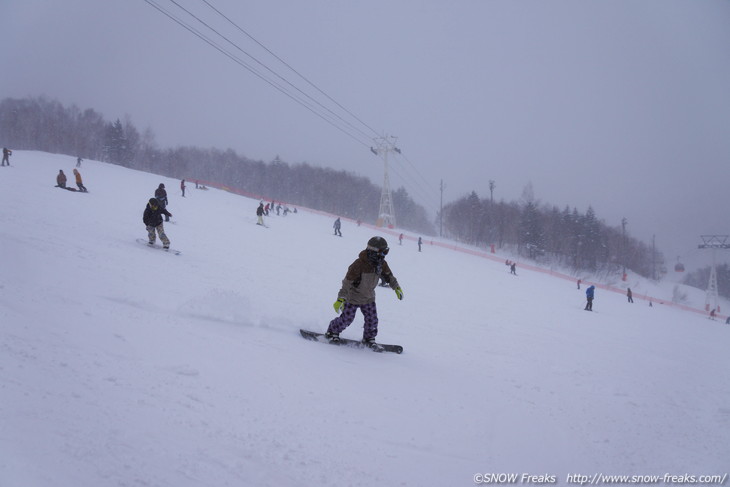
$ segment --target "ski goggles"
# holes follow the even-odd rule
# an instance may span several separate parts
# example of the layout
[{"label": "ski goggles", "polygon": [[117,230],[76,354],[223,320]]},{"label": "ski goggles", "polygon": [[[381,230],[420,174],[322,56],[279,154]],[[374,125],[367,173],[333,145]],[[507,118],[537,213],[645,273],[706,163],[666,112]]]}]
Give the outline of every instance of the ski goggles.
[{"label": "ski goggles", "polygon": [[371,249],[372,251],[381,256],[384,257],[390,252],[390,248],[388,247],[383,248],[385,249]]},{"label": "ski goggles", "polygon": [[383,257],[387,255],[389,251],[389,250],[388,246],[382,249],[376,249],[372,247],[368,247],[368,250],[378,255]]}]

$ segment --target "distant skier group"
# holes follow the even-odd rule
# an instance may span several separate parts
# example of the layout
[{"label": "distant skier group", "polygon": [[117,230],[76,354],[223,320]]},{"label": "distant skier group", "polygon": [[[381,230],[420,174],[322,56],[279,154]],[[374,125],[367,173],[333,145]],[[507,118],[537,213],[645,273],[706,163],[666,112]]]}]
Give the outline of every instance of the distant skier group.
[{"label": "distant skier group", "polygon": [[71,191],[89,192],[85,186],[84,186],[81,175],[78,169],[74,168],[73,172],[78,190],[71,187],[67,187],[67,178],[62,169],[59,172],[56,177],[57,187]]}]

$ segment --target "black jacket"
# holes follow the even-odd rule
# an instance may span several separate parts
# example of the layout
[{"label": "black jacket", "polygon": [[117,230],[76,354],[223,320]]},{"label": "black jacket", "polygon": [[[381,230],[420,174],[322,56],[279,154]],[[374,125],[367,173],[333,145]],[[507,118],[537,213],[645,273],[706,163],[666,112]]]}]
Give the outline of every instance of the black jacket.
[{"label": "black jacket", "polygon": [[173,215],[161,206],[160,206],[155,209],[152,208],[148,202],[143,215],[143,221],[146,226],[156,227],[163,223],[162,215],[172,216]]}]

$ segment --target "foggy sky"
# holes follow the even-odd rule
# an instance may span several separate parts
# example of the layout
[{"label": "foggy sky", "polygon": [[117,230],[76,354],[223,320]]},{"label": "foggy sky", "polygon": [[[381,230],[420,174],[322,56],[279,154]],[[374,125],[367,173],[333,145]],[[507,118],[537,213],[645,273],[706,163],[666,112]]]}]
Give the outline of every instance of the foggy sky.
[{"label": "foggy sky", "polygon": [[[586,211],[590,204],[608,225],[617,226],[627,217],[629,234],[650,244],[653,234],[671,269],[677,256],[688,264],[709,262],[709,256],[697,250],[701,234],[730,234],[730,168],[730,2],[717,0],[616,0],[612,1],[558,0],[385,1],[207,0],[217,9],[376,132],[368,136],[394,135],[404,156],[392,159],[391,186],[403,186],[436,217],[441,179],[445,183],[444,202],[452,201],[473,191],[487,199],[489,179],[496,182],[495,199],[518,200],[529,182],[539,202]],[[151,127],[161,148],[185,145],[231,149],[252,159],[270,161],[278,155],[283,161],[349,170],[382,184],[383,161],[370,152],[367,137],[347,135],[201,40],[142,0],[1,0],[0,5],[0,98],[46,95],[64,104],[97,110],[108,119],[129,117],[140,130]],[[304,81],[199,0],[176,0],[285,79],[312,94]],[[197,28],[203,27],[168,0],[153,1]],[[369,130],[328,101],[323,102],[367,134]],[[238,49],[216,39],[234,54],[256,66]]]}]

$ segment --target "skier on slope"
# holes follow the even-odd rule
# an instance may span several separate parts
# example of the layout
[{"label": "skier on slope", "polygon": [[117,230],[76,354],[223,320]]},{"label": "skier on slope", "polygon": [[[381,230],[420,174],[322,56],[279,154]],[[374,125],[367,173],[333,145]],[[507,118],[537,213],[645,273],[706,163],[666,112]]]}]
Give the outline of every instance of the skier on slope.
[{"label": "skier on slope", "polygon": [[257,219],[257,225],[265,226],[263,218],[265,212],[263,202],[260,202],[260,204],[257,209],[256,211]]},{"label": "skier on slope", "polygon": [[334,235],[338,235],[338,236],[342,237],[341,230],[341,221],[339,217],[335,220],[335,221],[333,225],[334,231]]},{"label": "skier on slope", "polygon": [[587,301],[586,305],[584,309],[590,311],[592,311],[592,304],[594,297],[595,286],[593,285],[592,285],[586,289],[586,297]]},{"label": "skier on slope", "polygon": [[10,166],[9,162],[9,158],[11,154],[12,156],[12,152],[10,149],[4,148],[3,149],[2,166]]},{"label": "skier on slope", "polygon": [[170,240],[166,235],[164,229],[162,215],[166,215],[168,218],[172,216],[161,204],[159,200],[155,198],[150,198],[143,214],[143,222],[145,225],[148,232],[149,245],[154,245],[156,238],[156,232],[158,233],[164,249],[169,249],[170,245]]},{"label": "skier on slope", "polygon": [[340,341],[339,334],[349,326],[354,319],[358,308],[363,312],[364,322],[363,343],[373,349],[379,346],[374,342],[378,332],[378,319],[375,298],[375,291],[381,276],[395,292],[398,299],[403,300],[403,292],[385,259],[389,250],[386,240],[378,235],[368,241],[367,248],[360,253],[357,259],[349,266],[337,299],[333,305],[336,312],[342,314],[331,321],[325,336],[331,341]]}]

